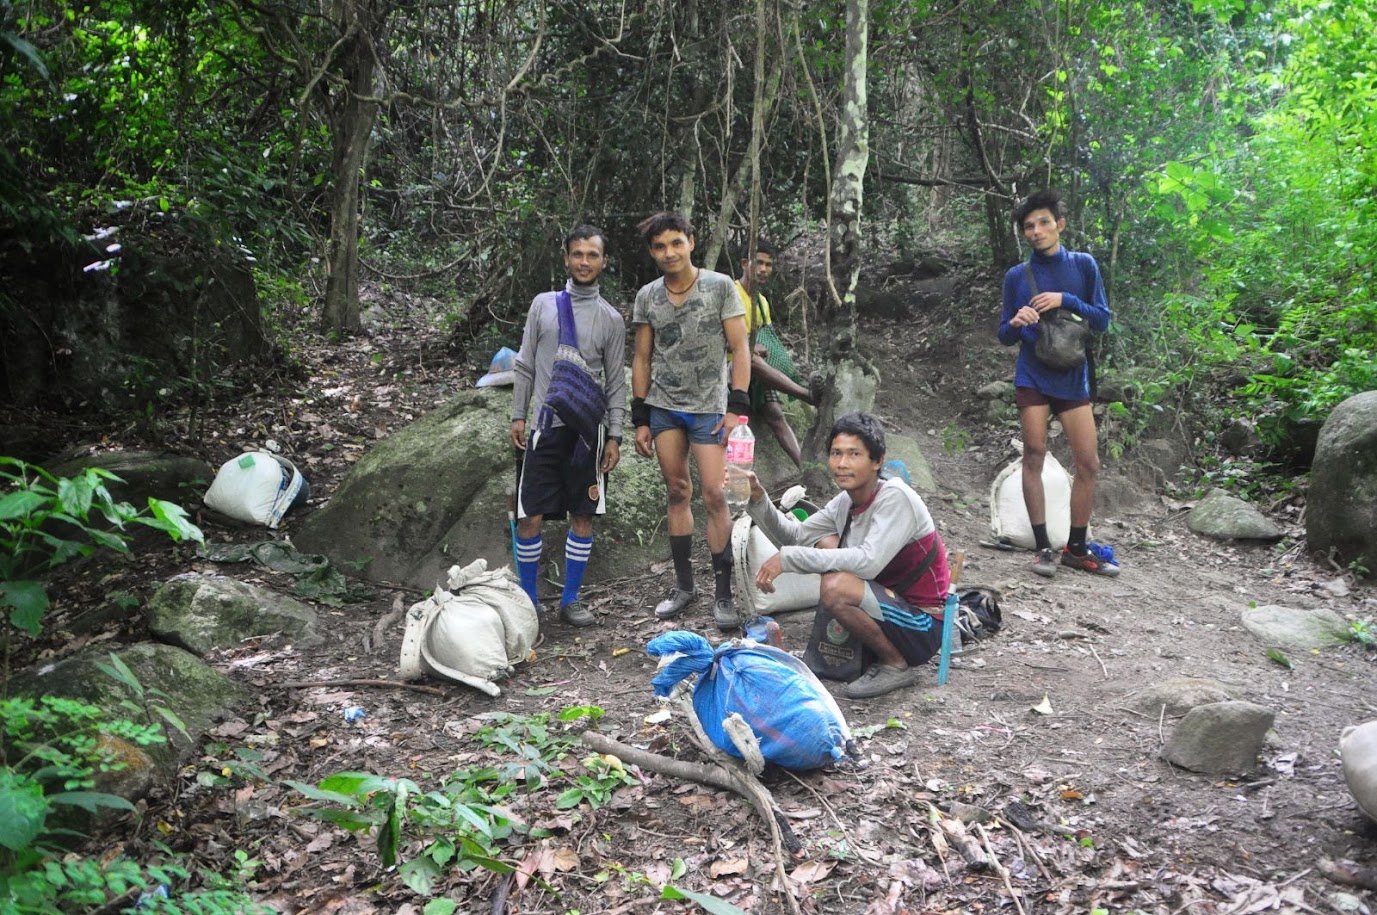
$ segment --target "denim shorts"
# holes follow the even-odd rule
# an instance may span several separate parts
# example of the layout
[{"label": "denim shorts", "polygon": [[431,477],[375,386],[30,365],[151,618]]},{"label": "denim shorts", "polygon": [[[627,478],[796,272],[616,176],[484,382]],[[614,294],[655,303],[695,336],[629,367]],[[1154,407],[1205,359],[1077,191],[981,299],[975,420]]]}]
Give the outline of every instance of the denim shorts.
[{"label": "denim shorts", "polygon": [[724,444],[724,429],[714,433],[713,429],[722,421],[723,415],[719,413],[715,414],[695,413],[668,410],[660,407],[650,406],[650,427],[652,439],[658,436],[661,432],[676,429],[684,431],[688,438],[690,444]]}]

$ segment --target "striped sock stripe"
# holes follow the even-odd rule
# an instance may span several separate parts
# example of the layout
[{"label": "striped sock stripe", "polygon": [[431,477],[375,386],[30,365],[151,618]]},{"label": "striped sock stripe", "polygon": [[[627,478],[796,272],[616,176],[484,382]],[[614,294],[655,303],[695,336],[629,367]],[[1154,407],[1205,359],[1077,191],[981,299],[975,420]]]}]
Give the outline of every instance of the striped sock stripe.
[{"label": "striped sock stripe", "polygon": [[567,559],[577,561],[587,561],[591,555],[593,541],[592,538],[581,538],[571,534],[567,536],[565,547],[565,554]]},{"label": "striped sock stripe", "polygon": [[520,562],[536,562],[540,559],[543,549],[543,538],[539,535],[534,538],[528,539],[517,538],[516,558]]}]

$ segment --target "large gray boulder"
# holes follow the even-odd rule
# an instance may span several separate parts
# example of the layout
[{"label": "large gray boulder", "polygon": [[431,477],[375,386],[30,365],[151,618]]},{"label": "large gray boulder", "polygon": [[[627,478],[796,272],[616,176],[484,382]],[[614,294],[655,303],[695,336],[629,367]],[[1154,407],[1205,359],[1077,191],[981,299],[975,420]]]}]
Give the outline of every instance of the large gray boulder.
[{"label": "large gray boulder", "polygon": [[936,483],[930,466],[917,440],[913,437],[901,434],[886,434],[886,460],[902,460],[909,471],[909,485],[920,494],[930,497],[936,493]]},{"label": "large gray boulder", "polygon": [[188,575],[164,583],[151,598],[144,609],[151,631],[161,639],[202,656],[213,650],[237,647],[247,638],[278,633],[299,646],[317,645],[323,641],[316,629],[316,612],[304,603],[262,587],[221,576]]},{"label": "large gray boulder", "polygon": [[[428,591],[434,587],[450,566],[485,557],[492,568],[510,563],[511,536],[507,512],[507,492],[514,487],[514,456],[509,437],[511,389],[487,388],[463,391],[422,418],[378,443],[357,463],[325,506],[306,517],[292,539],[302,551],[324,554],[341,567],[356,568],[368,579],[399,582]],[[666,495],[656,461],[636,456],[630,428],[621,449],[621,461],[608,482],[608,514],[597,521],[589,577],[618,577],[640,571],[669,554],[664,527]],[[546,525],[547,556],[562,557],[562,536]]]},{"label": "large gray boulder", "polygon": [[1187,527],[1195,533],[1221,540],[1252,540],[1275,541],[1282,537],[1282,531],[1255,507],[1221,489],[1213,489],[1192,509],[1187,518]]},{"label": "large gray boulder", "polygon": [[1333,549],[1344,562],[1356,562],[1366,568],[1368,576],[1377,575],[1377,391],[1369,391],[1349,398],[1337,406],[1324,423],[1315,449],[1306,515],[1308,540],[1312,549],[1323,553]]}]

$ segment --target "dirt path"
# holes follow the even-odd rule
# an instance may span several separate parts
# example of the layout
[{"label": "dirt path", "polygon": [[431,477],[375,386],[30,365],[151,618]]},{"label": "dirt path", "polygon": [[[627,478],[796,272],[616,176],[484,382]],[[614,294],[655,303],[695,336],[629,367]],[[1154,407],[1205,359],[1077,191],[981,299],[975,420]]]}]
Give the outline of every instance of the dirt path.
[{"label": "dirt path", "polygon": [[[969,552],[966,580],[1002,589],[1006,629],[982,648],[958,659],[948,686],[932,681],[883,699],[842,705],[852,729],[880,728],[862,741],[866,769],[780,778],[772,787],[805,848],[788,866],[805,912],[851,914],[931,911],[1156,912],[1357,911],[1316,868],[1324,856],[1377,866],[1375,836],[1347,793],[1335,751],[1341,727],[1377,716],[1375,654],[1356,646],[1291,657],[1291,670],[1276,665],[1238,622],[1250,603],[1331,607],[1351,619],[1372,618],[1377,605],[1371,586],[1336,600],[1318,590],[1333,575],[1298,553],[1209,542],[1186,531],[1183,514],[1146,493],[1139,512],[1098,516],[1098,538],[1116,544],[1124,573],[1112,581],[1064,570],[1050,581],[1029,574],[1026,555],[988,551],[986,489],[1009,453],[1010,429],[988,427],[973,391],[1011,371],[1012,353],[993,342],[994,305],[977,313],[932,312],[868,326],[869,352],[885,374],[877,409],[893,427],[921,440],[939,483],[927,499],[949,545]],[[260,707],[220,727],[174,794],[155,798],[131,850],[155,836],[230,871],[236,848],[250,856],[242,878],[272,905],[286,912],[417,912],[427,901],[378,864],[376,841],[294,813],[304,799],[281,781],[316,783],[335,771],[362,771],[413,779],[423,791],[435,789],[455,770],[512,764],[518,757],[475,741],[480,728],[581,704],[602,708],[601,729],[637,746],[695,758],[679,725],[650,724],[652,663],[642,648],[669,627],[647,613],[668,575],[658,567],[633,580],[591,583],[587,593],[603,624],[585,632],[551,623],[536,656],[495,700],[456,685],[442,699],[398,689],[279,688],[289,680],[394,676],[401,626],[376,645],[370,635],[395,595],[324,612],[327,643],[309,651],[251,646],[221,661],[261,693]],[[574,754],[551,777],[558,790],[534,790],[492,802],[544,832],[502,847],[503,856],[542,875],[495,910],[500,880],[484,870],[443,872],[431,889],[466,913],[683,912],[685,903],[657,901],[663,882],[725,898],[753,914],[789,911],[776,887],[766,831],[736,797],[652,774],[619,791],[601,809],[557,809],[554,798],[583,771]],[[1174,676],[1209,677],[1276,712],[1275,736],[1255,777],[1242,781],[1201,776],[1173,768],[1158,753],[1174,723],[1128,709],[1128,693]],[[427,366],[392,382],[393,415],[358,419],[360,437],[400,424],[464,370],[373,342],[334,357],[328,384],[377,391],[374,351],[385,351],[385,365]],[[933,834],[930,809],[981,809],[999,818],[971,831],[998,868],[974,867]],[[807,613],[780,616],[786,648],[802,650],[810,623]],[[343,464],[321,455],[312,483],[323,496]],[[1018,801],[1046,830],[1009,825],[1009,802]],[[422,852],[414,819],[403,828],[402,860]],[[706,607],[680,624],[708,633]],[[250,759],[268,782],[233,770]],[[358,705],[366,717],[346,722],[341,710]],[[978,288],[969,301],[994,301],[992,288]],[[329,420],[348,434],[348,414]],[[1052,714],[1031,711],[1046,699]]]}]

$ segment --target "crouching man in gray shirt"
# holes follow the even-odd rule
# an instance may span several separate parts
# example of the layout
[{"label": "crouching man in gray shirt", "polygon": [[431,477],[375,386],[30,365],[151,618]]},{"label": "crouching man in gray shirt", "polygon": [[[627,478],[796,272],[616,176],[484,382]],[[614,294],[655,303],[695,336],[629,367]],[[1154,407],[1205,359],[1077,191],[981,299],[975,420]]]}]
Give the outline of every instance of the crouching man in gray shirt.
[{"label": "crouching man in gray shirt", "polygon": [[861,677],[843,688],[849,699],[872,698],[918,682],[920,666],[940,650],[943,608],[950,580],[944,544],[922,499],[901,480],[879,478],[886,451],[884,431],[876,416],[853,412],[837,419],[829,434],[828,466],[841,492],[816,513],[801,522],[776,508],[752,473],[749,514],[773,542],[781,545],[780,551],[762,564],[755,582],[765,594],[774,591],[774,580],[783,572],[821,574],[821,607],[879,657]]}]

